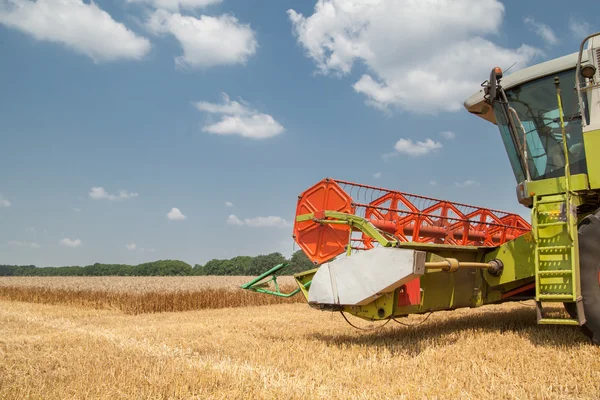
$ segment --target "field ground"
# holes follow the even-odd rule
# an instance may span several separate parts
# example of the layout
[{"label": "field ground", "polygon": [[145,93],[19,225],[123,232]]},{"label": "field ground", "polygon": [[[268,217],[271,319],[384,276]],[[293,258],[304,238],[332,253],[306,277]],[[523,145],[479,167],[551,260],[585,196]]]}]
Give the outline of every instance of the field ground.
[{"label": "field ground", "polygon": [[[530,303],[518,303],[434,313],[423,324],[409,327],[391,322],[381,329],[369,332],[359,331],[347,325],[340,314],[316,311],[303,304],[284,304],[158,313],[128,314],[120,310],[67,305],[0,300],[0,399],[109,399],[132,398],[155,399],[270,398],[299,399],[329,398],[374,399],[384,398],[405,399],[597,399],[600,392],[600,347],[594,346],[574,327],[536,326],[535,312]],[[380,326],[352,317],[347,317],[359,327]],[[410,316],[401,321],[416,325],[424,316]]]}]

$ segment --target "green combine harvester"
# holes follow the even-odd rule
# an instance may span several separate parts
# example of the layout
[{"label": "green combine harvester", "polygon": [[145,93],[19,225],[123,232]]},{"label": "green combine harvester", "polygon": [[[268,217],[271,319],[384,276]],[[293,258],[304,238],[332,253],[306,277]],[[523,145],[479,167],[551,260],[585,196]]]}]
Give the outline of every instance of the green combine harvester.
[{"label": "green combine harvester", "polygon": [[[241,287],[256,292],[287,297],[302,293],[312,308],[351,314],[369,321],[388,320],[410,315],[514,301],[535,300],[538,324],[576,326],[596,344],[600,344],[600,157],[594,155],[600,148],[600,32],[584,38],[578,52],[523,69],[504,77],[501,68],[494,68],[480,90],[464,102],[468,112],[497,125],[515,176],[517,201],[531,210],[531,224],[514,214],[329,178],[324,179],[301,193],[297,201],[293,238],[316,268],[294,275],[298,288],[290,293],[282,293],[276,279],[288,265],[279,265]],[[565,313],[548,312],[543,306],[558,303],[564,306]]]}]

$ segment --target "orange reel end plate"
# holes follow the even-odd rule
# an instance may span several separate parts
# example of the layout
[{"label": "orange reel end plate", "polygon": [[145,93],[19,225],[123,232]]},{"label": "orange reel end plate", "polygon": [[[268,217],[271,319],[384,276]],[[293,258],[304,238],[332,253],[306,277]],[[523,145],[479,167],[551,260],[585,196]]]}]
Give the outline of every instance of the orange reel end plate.
[{"label": "orange reel end plate", "polygon": [[[299,222],[295,221],[294,226],[294,239],[310,260],[317,264],[321,264],[343,253],[348,245],[351,229],[348,225],[334,224],[322,224],[313,220]],[[355,212],[352,202],[352,198],[334,181],[330,179],[324,179],[302,193],[297,203],[296,216],[313,213],[317,216],[324,211],[336,211],[351,214]]]}]

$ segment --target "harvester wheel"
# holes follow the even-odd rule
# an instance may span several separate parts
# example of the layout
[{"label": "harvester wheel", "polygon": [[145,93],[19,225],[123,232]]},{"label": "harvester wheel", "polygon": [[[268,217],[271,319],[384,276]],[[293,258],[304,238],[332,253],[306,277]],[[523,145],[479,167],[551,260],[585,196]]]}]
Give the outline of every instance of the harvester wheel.
[{"label": "harvester wheel", "polygon": [[[600,345],[600,208],[596,212],[585,217],[581,222],[578,230],[581,289],[583,300],[583,306],[586,319],[586,323],[581,327],[584,334],[591,338],[594,343]],[[571,314],[574,310],[570,306],[566,309]]]}]

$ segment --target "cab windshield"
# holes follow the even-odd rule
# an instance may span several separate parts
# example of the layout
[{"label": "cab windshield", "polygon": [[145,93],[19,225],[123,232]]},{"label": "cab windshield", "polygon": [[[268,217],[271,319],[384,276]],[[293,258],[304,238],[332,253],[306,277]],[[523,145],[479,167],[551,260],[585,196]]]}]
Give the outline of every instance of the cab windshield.
[{"label": "cab windshield", "polygon": [[522,125],[523,131],[516,120],[517,131],[514,136],[519,143],[514,143],[505,115],[500,104],[494,103],[495,116],[517,181],[522,183],[526,178],[520,159],[523,155],[523,148],[527,153],[527,164],[531,179],[536,180],[564,176],[565,160],[554,77],[558,76],[560,80],[563,114],[567,144],[570,169],[570,174],[587,173],[583,144],[581,119],[575,89],[575,68],[560,73],[551,75],[505,90],[509,105],[516,110]]}]

